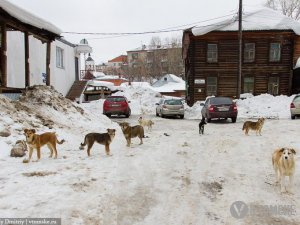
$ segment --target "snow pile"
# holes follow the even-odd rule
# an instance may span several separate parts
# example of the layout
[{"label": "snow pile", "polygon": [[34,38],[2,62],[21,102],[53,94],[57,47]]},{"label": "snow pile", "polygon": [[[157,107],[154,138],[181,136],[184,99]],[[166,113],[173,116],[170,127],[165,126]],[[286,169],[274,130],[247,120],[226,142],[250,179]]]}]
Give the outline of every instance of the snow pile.
[{"label": "snow pile", "polygon": [[133,85],[135,86],[129,86],[125,88],[124,88],[122,92],[117,92],[112,95],[117,96],[125,96],[130,102],[131,114],[135,115],[146,114],[155,114],[156,105],[154,105],[160,101],[161,95],[157,92],[151,89],[152,88],[147,88],[143,86],[138,86]]},{"label": "snow pile", "polygon": [[191,107],[190,107],[186,105],[185,106],[185,118],[190,119],[201,119],[202,117],[201,111],[203,106],[199,105],[204,102],[198,101]]},{"label": "snow pile", "polygon": [[167,74],[162,77],[152,85],[152,89],[158,92],[174,92],[177,90],[185,90],[185,81],[179,77],[178,77],[175,75],[171,74]]},{"label": "snow pile", "polygon": [[237,100],[238,111],[239,111],[238,117],[245,118],[256,118],[260,117],[271,118],[290,118],[290,103],[291,103],[294,96],[289,97],[284,95],[276,96],[271,95],[267,94],[263,94],[250,98],[252,97],[242,100]]},{"label": "snow pile", "polygon": [[[293,100],[294,96],[289,97],[284,95],[279,96],[275,96],[267,94],[263,94],[256,96],[246,95],[247,99],[243,99],[235,100],[238,108],[238,118],[257,118],[261,117],[270,118],[277,118],[275,119],[283,118],[290,118],[290,104]],[[189,119],[201,119],[201,112],[202,106],[199,106],[201,102],[197,102],[191,107],[185,106],[185,117]]]},{"label": "snow pile", "polygon": [[7,155],[8,157],[11,146],[18,140],[24,140],[23,128],[32,128],[36,129],[38,133],[49,131],[49,130],[54,131],[63,138],[68,139],[66,136],[70,136],[69,132],[82,135],[82,132],[103,131],[109,127],[115,127],[109,119],[100,113],[96,114],[84,110],[75,103],[65,98],[59,93],[51,87],[39,85],[28,88],[18,101],[13,101],[4,96],[0,95],[0,131],[5,130],[10,132],[11,136],[4,138],[0,138],[0,145],[1,149],[0,156]]}]

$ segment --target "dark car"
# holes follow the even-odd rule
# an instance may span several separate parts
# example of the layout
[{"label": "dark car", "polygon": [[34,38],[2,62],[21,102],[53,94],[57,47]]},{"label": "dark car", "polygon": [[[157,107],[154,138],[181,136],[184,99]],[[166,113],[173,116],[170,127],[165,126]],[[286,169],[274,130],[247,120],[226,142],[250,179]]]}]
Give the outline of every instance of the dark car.
[{"label": "dark car", "polygon": [[103,104],[103,114],[109,117],[112,115],[124,115],[128,118],[131,114],[131,110],[129,106],[129,102],[126,97],[122,96],[111,96],[107,97]]},{"label": "dark car", "polygon": [[207,99],[201,111],[202,117],[206,118],[207,122],[211,122],[211,119],[218,118],[225,118],[223,119],[231,118],[232,122],[235,123],[236,121],[238,112],[236,104],[233,102],[231,98],[227,97],[212,97],[208,99]]}]

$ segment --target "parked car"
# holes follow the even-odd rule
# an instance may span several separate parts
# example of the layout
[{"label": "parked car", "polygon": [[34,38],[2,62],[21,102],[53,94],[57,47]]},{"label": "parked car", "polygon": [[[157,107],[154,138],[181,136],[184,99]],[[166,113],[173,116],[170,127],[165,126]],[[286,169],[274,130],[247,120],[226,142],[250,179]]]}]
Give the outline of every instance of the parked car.
[{"label": "parked car", "polygon": [[183,103],[181,99],[173,99],[165,98],[167,99],[162,99],[158,102],[160,103],[156,103],[157,107],[156,108],[156,116],[160,116],[163,118],[167,116],[179,116],[182,120],[184,117],[184,107]]},{"label": "parked car", "polygon": [[291,104],[290,105],[291,119],[295,119],[297,117],[295,116],[300,116],[300,95],[296,95],[293,100]]},{"label": "parked car", "polygon": [[228,119],[226,118],[231,118],[232,122],[235,123],[236,121],[238,112],[236,104],[233,102],[231,98],[227,97],[210,97],[212,98],[208,98],[203,106],[202,111],[201,110],[202,117],[206,118],[207,122],[211,122],[211,119],[218,118],[223,118]]},{"label": "parked car", "polygon": [[129,105],[130,101],[128,101],[126,97],[122,96],[108,96],[104,102],[103,105],[103,114],[109,117],[112,115],[124,115],[128,118],[131,114],[131,110]]}]

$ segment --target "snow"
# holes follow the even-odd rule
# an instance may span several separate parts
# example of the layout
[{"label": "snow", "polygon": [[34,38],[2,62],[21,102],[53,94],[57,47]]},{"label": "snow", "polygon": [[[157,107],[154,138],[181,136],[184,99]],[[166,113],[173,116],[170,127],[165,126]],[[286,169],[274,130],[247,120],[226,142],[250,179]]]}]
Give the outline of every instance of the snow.
[{"label": "snow", "polygon": [[61,30],[54,25],[47,21],[34,15],[27,11],[11,3],[6,0],[0,0],[0,7],[9,14],[14,17],[18,19],[22,22],[37,27],[41,29],[44,29],[54,33],[55,34],[59,35],[63,32]]},{"label": "snow", "polygon": [[171,74],[167,74],[162,77],[154,83],[153,82],[152,89],[154,90],[161,93],[166,92],[173,92],[183,90],[185,90],[185,81],[181,78],[175,75]]},{"label": "snow", "polygon": [[[115,86],[114,83],[106,81],[93,80],[89,80],[87,85],[89,86],[100,87],[106,87],[113,91],[117,90],[119,88]],[[87,90],[91,89],[88,86]]]},{"label": "snow", "polygon": [[[170,224],[177,225],[204,224],[300,224],[300,217],[298,213],[290,216],[274,215],[251,216],[238,220],[230,215],[230,207],[233,202],[240,200],[248,204],[265,205],[293,205],[296,210],[300,208],[299,175],[300,164],[298,154],[296,158],[296,174],[294,184],[294,194],[281,194],[279,188],[275,183],[275,176],[271,161],[272,152],[278,147],[294,147],[299,154],[300,145],[299,136],[300,119],[293,120],[287,119],[289,103],[292,97],[263,95],[236,101],[241,115],[236,122],[217,121],[206,125],[204,135],[198,135],[200,102],[185,110],[193,119],[162,119],[154,116],[155,103],[160,97],[158,93],[143,85],[123,86],[124,90],[116,95],[126,95],[135,114],[128,119],[118,118],[111,120],[102,114],[102,100],[78,105],[64,98],[53,89],[45,86],[36,86],[25,93],[18,102],[0,95],[0,129],[10,129],[12,134],[9,138],[0,137],[0,159],[1,163],[0,178],[0,217],[55,217],[62,218],[62,224],[105,224],[136,225]],[[65,139],[66,143],[58,146],[58,159],[48,159],[49,149],[42,147],[42,157],[40,161],[27,164],[22,163],[23,158],[9,158],[10,149],[17,140],[24,140],[23,128],[35,128],[39,134],[46,131],[56,131],[59,140]],[[128,148],[121,130],[115,121],[127,121],[136,126],[140,114],[155,122],[152,131],[145,130],[146,134],[143,145],[139,145],[139,139],[132,139],[132,147]],[[107,128],[116,128],[116,135],[110,147],[112,156],[106,156],[103,145],[95,144],[92,149],[92,157],[87,157],[87,152],[77,149],[88,132],[105,132]],[[278,120],[267,119],[262,130],[262,136],[256,136],[251,130],[249,136],[245,136],[242,131],[243,121],[254,116],[268,116],[278,115]],[[48,119],[54,123],[50,127]],[[35,152],[32,159],[36,159]]]},{"label": "snow", "polygon": [[[243,22],[242,26],[244,31],[250,31],[279,30],[292,30],[298,35],[300,35],[300,23],[286,16],[285,16],[278,12],[268,8],[261,8],[253,12],[247,11],[243,16]],[[192,28],[192,33],[196,36],[203,35],[212,31],[238,31],[238,20],[234,18],[235,19],[227,19],[223,21],[213,24],[206,25]]]}]

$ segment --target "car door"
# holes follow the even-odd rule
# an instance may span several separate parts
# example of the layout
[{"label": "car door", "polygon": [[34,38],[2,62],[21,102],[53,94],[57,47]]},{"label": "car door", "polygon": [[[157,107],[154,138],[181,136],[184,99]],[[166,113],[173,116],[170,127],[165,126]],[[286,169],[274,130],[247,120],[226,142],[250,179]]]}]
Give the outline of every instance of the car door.
[{"label": "car door", "polygon": [[163,100],[161,99],[158,104],[157,109],[156,107],[156,112],[159,113],[161,112],[161,109]]}]

